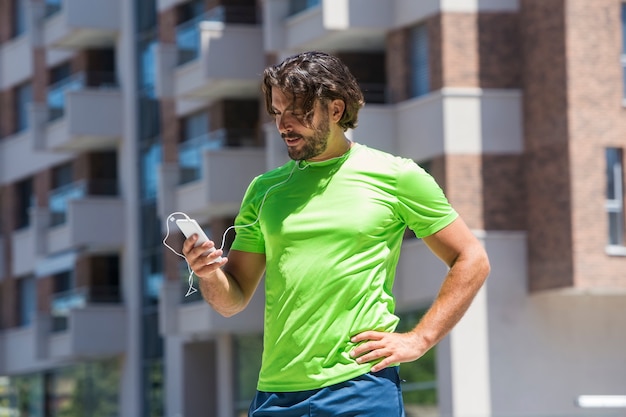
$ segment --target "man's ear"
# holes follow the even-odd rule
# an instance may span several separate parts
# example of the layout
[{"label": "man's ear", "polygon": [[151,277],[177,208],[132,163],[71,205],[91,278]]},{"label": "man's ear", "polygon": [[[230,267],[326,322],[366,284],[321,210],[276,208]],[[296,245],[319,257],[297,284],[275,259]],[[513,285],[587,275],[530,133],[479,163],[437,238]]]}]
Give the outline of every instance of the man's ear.
[{"label": "man's ear", "polygon": [[342,118],[345,110],[345,103],[344,101],[339,99],[334,99],[330,104],[330,116],[332,121],[336,123]]}]

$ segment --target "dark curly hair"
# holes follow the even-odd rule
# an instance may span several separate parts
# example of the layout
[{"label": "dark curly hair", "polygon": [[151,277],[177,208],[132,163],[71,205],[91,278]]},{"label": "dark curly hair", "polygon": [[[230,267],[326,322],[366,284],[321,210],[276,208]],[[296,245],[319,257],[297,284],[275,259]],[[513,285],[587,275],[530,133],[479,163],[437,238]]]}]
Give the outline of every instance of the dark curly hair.
[{"label": "dark curly hair", "polygon": [[265,96],[265,103],[268,114],[273,115],[271,90],[273,86],[292,97],[296,101],[304,115],[304,121],[309,124],[312,119],[316,99],[323,104],[336,99],[344,100],[345,106],[344,112],[338,123],[344,130],[356,128],[359,110],[364,104],[363,95],[355,78],[346,66],[336,57],[322,52],[310,51],[291,56],[279,64],[266,68],[263,75],[262,89]]}]

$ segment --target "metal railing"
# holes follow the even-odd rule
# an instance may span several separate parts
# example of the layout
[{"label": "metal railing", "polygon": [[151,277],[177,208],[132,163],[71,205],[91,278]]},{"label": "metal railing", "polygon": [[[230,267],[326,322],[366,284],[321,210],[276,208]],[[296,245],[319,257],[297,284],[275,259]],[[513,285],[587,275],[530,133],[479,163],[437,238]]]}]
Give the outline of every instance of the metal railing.
[{"label": "metal railing", "polygon": [[200,53],[200,23],[205,21],[214,22],[249,24],[253,24],[257,23],[256,9],[254,7],[238,6],[217,6],[200,15],[180,24],[176,28],[176,41],[178,49],[178,57],[177,64],[182,65],[193,60],[197,59]]},{"label": "metal railing", "polygon": [[50,228],[65,223],[67,218],[68,202],[75,199],[83,198],[86,194],[86,181],[80,181],[59,187],[51,191],[49,195],[49,203],[48,205],[50,217]]},{"label": "metal railing", "polygon": [[65,110],[65,94],[70,91],[76,91],[81,89],[85,86],[84,73],[78,73],[73,75],[48,86],[47,101],[49,112],[48,122],[50,122],[63,117]]},{"label": "metal railing", "polygon": [[64,331],[68,328],[70,312],[75,309],[83,308],[90,304],[119,304],[122,300],[119,286],[94,286],[92,287],[86,287],[76,288],[66,291],[53,294],[51,305],[52,331],[54,332]]},{"label": "metal railing", "polygon": [[290,0],[289,5],[289,16],[291,16],[320,5],[322,0]]},{"label": "metal railing", "polygon": [[205,150],[212,150],[228,147],[253,146],[256,133],[254,129],[242,129],[222,128],[224,129],[215,130],[182,142],[179,146],[179,158],[180,178],[179,183],[182,184],[198,180],[202,177],[202,166],[203,154]]},{"label": "metal railing", "polygon": [[44,18],[47,18],[59,12],[62,8],[62,0],[45,0],[44,13]]},{"label": "metal railing", "polygon": [[361,89],[366,103],[379,104],[383,104],[388,102],[387,95],[387,88],[385,83],[359,83]]},{"label": "metal railing", "polygon": [[50,227],[57,226],[66,222],[67,218],[68,203],[72,200],[84,198],[87,196],[115,196],[119,195],[119,189],[117,180],[113,179],[86,179],[59,187],[51,191],[49,195],[49,202],[48,206],[50,215]]},{"label": "metal railing", "polygon": [[68,77],[53,84],[48,87],[47,102],[49,110],[49,114],[48,121],[51,122],[64,116],[66,104],[66,93],[72,91],[77,91],[86,88],[96,88],[103,89],[116,88],[119,86],[115,72],[88,71],[75,73]]},{"label": "metal railing", "polygon": [[202,177],[202,156],[204,150],[217,149],[224,148],[226,141],[226,129],[222,129],[204,134],[182,142],[179,146],[179,157],[180,179],[180,184],[196,181]]}]

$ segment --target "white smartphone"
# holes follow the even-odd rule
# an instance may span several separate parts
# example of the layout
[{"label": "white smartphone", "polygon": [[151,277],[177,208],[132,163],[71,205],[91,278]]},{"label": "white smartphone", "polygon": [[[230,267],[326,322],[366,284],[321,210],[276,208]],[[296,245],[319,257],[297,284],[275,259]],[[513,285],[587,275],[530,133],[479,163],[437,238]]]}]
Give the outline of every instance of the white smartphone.
[{"label": "white smartphone", "polygon": [[[198,246],[205,242],[209,240],[207,236],[196,220],[192,219],[188,219],[177,219],[176,223],[179,228],[185,236],[187,238],[191,237],[194,233],[198,235],[198,239],[194,246]],[[211,248],[202,255],[206,255],[216,250],[215,248]],[[214,262],[220,262],[223,258],[218,257]]]}]

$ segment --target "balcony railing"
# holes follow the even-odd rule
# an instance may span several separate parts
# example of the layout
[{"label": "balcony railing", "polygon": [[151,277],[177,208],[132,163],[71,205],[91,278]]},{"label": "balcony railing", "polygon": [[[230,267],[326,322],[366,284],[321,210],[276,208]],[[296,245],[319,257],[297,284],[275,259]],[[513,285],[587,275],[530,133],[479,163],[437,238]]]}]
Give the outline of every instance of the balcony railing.
[{"label": "balcony railing", "polygon": [[202,158],[203,151],[213,149],[218,149],[226,147],[253,146],[255,141],[255,129],[231,129],[227,128],[213,131],[182,142],[179,147],[180,184],[196,181],[202,177]]},{"label": "balcony railing", "polygon": [[47,18],[55,14],[61,10],[62,8],[62,0],[45,0],[45,2],[44,17]]},{"label": "balcony railing", "polygon": [[201,135],[183,142],[179,146],[180,185],[200,179],[202,175],[202,154],[204,150],[224,148],[226,141],[226,133],[225,129],[221,129]]},{"label": "balcony railing", "polygon": [[198,58],[200,49],[200,31],[199,24],[204,21],[230,23],[253,24],[257,22],[256,13],[254,7],[236,6],[218,6],[211,9],[205,13],[178,25],[176,29],[176,39],[178,50],[178,65],[182,65]]},{"label": "balcony railing", "polygon": [[67,214],[68,202],[75,199],[83,198],[86,194],[86,186],[85,182],[77,182],[63,186],[51,191],[49,198],[50,226],[57,226],[66,222]]},{"label": "balcony railing", "polygon": [[52,328],[53,332],[65,331],[68,327],[68,321],[71,310],[85,307],[89,304],[119,304],[121,301],[120,286],[96,286],[89,287],[75,288],[71,290],[54,294],[52,298],[51,308]]},{"label": "balcony railing", "polygon": [[320,5],[322,0],[290,0],[289,5],[289,15],[291,16],[306,10]]},{"label": "balcony railing", "polygon": [[375,104],[383,104],[387,102],[387,91],[385,83],[359,83],[364,96],[365,102]]},{"label": "balcony railing", "polygon": [[104,180],[90,179],[77,182],[60,187],[51,191],[49,198],[50,227],[58,226],[65,223],[67,219],[68,202],[75,199],[83,198],[88,195],[96,195],[113,196],[118,195],[118,186],[116,180]]},{"label": "balcony railing", "polygon": [[47,102],[49,109],[49,122],[56,120],[64,116],[65,110],[65,96],[67,92],[80,90],[86,87],[93,88],[117,88],[118,85],[115,73],[111,72],[99,72],[84,72],[76,73],[48,87],[48,93]]}]

